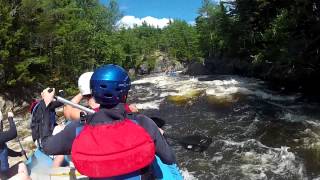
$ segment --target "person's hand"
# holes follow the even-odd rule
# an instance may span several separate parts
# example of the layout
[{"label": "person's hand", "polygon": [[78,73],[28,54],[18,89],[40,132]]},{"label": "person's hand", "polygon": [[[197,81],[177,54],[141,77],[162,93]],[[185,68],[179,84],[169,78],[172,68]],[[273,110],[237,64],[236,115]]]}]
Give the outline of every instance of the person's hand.
[{"label": "person's hand", "polygon": [[51,92],[47,91],[51,88],[47,88],[43,90],[41,94],[41,96],[43,99],[47,107],[52,101],[53,101],[55,92],[55,87],[54,89],[53,87]]},{"label": "person's hand", "polygon": [[131,104],[130,103],[129,108],[131,111],[132,112],[139,112],[138,108],[135,106],[137,105]]},{"label": "person's hand", "polygon": [[91,109],[95,109],[100,107],[100,104],[96,103],[96,102],[93,96],[89,97],[91,98],[87,98],[88,100],[87,99],[88,104]]},{"label": "person's hand", "polygon": [[13,112],[8,112],[8,118],[11,117],[13,118],[14,116]]}]

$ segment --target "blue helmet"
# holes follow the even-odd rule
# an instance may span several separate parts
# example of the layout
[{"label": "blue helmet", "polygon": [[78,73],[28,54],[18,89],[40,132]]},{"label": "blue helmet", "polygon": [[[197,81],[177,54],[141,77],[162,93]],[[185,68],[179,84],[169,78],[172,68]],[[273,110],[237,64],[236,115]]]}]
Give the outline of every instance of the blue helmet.
[{"label": "blue helmet", "polygon": [[131,83],[130,79],[126,71],[121,67],[117,65],[109,64],[110,65],[105,65],[95,70],[90,80],[90,88],[92,92],[93,97],[95,98],[96,102],[100,104],[100,105],[111,106],[117,105],[118,103],[125,102]]}]

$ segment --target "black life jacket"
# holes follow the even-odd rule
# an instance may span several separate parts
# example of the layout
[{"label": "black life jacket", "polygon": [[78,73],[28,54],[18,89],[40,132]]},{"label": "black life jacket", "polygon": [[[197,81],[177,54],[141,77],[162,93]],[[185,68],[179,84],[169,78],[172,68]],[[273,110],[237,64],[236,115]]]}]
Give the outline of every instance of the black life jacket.
[{"label": "black life jacket", "polygon": [[[44,136],[42,133],[42,128],[46,128],[44,122],[44,117],[45,109],[41,108],[40,107],[40,101],[35,101],[31,104],[30,113],[31,111],[30,125],[30,129],[31,127],[33,141],[37,141],[39,147],[41,148],[41,141]],[[54,109],[53,110],[49,110],[50,114],[50,131],[54,131],[53,130],[56,125],[56,113]]]}]

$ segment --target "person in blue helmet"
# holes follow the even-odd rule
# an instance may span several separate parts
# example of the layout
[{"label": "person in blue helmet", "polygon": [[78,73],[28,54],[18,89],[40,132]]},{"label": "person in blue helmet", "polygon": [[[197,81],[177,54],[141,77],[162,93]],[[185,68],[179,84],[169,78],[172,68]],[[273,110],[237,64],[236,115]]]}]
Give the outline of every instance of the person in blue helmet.
[{"label": "person in blue helmet", "polygon": [[[100,104],[99,111],[94,114],[85,116],[82,124],[78,122],[72,122],[61,131],[55,135],[47,135],[42,141],[43,151],[47,154],[53,155],[66,154],[71,154],[72,160],[79,172],[92,178],[99,178],[120,177],[120,179],[127,179],[124,177],[137,176],[143,176],[147,177],[152,176],[150,166],[156,154],[165,164],[175,164],[176,160],[175,155],[156,125],[151,119],[141,113],[133,116],[128,114],[125,107],[125,104],[131,83],[127,72],[120,66],[110,64],[98,68],[94,72],[91,78],[90,83],[92,94],[96,102]],[[54,101],[54,90],[51,92],[45,91],[42,96],[45,102],[50,103]]]},{"label": "person in blue helmet", "polygon": [[[78,88],[80,92],[75,96],[71,99],[71,102],[78,104],[83,100],[85,101],[88,107],[96,111],[98,111],[100,106],[98,103],[96,103],[92,95],[91,96],[90,81],[91,77],[93,73],[94,72],[86,72],[82,74],[81,74],[78,80]],[[69,120],[76,120],[74,121],[80,120],[80,114],[81,110],[76,108],[69,105],[65,105],[64,108],[64,117]],[[128,105],[128,110],[131,112],[138,112],[138,111],[137,107],[133,104],[129,104],[131,105]]]}]

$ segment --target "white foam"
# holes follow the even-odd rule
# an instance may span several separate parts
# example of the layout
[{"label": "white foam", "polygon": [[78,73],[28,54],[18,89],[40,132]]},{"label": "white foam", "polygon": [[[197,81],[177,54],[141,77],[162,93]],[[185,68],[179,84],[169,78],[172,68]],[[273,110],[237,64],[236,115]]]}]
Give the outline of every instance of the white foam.
[{"label": "white foam", "polygon": [[159,99],[161,100],[157,100],[143,103],[137,103],[136,106],[138,109],[159,109],[160,105],[163,100],[164,99]]},{"label": "white foam", "polygon": [[300,115],[294,114],[290,112],[285,113],[282,117],[279,118],[281,119],[288,122],[301,122],[306,120],[309,119],[307,116]]},{"label": "white foam", "polygon": [[197,180],[196,176],[195,178],[194,175],[192,173],[188,172],[188,170],[184,168],[183,167],[180,171],[184,179],[185,180]]},{"label": "white foam", "polygon": [[[226,98],[230,97],[234,94],[238,93],[250,96],[254,96],[265,100],[280,101],[290,101],[295,100],[298,96],[288,96],[278,95],[274,92],[270,91],[267,92],[263,86],[261,86],[262,82],[256,79],[248,78],[239,78],[241,77],[231,78],[229,76],[223,77],[227,79],[225,80],[199,81],[198,77],[184,76],[180,75],[175,77],[165,75],[164,72],[160,74],[152,75],[146,77],[139,80],[133,81],[132,84],[135,85],[135,90],[146,90],[148,94],[146,94],[142,97],[138,97],[142,100],[146,100],[151,102],[147,103],[143,103],[146,105],[141,105],[141,107],[146,108],[157,108],[159,103],[159,96],[162,102],[167,96],[174,95],[188,96],[190,92],[199,91],[204,91],[208,95],[213,95],[219,97]],[[152,84],[153,88],[145,87],[144,88],[144,84]],[[158,100],[156,102],[152,102],[153,98]]]},{"label": "white foam", "polygon": [[263,99],[268,99],[276,101],[292,101],[296,99],[298,97],[294,96],[290,96],[278,95],[268,93],[261,90],[257,90],[253,91],[253,94],[257,96],[262,98]]},{"label": "white foam", "polygon": [[[225,168],[234,168],[235,172],[239,168],[241,173],[248,179],[272,179],[268,172],[273,172],[273,178],[278,176],[281,177],[286,177],[287,175],[297,177],[300,179],[304,179],[305,176],[304,171],[305,169],[303,163],[297,160],[292,152],[289,152],[289,147],[274,148],[268,147],[256,140],[253,139],[241,142],[237,142],[224,140],[220,141],[225,143],[222,148],[222,153],[227,149],[229,154],[233,150],[233,158],[241,164],[234,166],[234,162],[230,162],[230,164],[224,160]],[[241,161],[238,160],[240,157]]]},{"label": "white foam", "polygon": [[218,162],[222,160],[223,158],[223,156],[221,155],[216,155],[218,156],[213,156],[211,159],[211,161],[213,161],[217,163]]},{"label": "white foam", "polygon": [[314,127],[320,128],[320,122],[319,121],[315,122],[317,121],[307,120],[305,122]]}]

